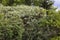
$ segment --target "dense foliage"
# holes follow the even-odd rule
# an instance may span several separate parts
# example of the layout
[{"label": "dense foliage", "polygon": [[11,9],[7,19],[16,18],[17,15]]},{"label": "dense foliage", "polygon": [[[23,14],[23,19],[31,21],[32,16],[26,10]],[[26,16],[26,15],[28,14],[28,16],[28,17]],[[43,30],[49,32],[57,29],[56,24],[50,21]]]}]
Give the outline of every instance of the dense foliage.
[{"label": "dense foliage", "polygon": [[57,9],[52,6],[54,2],[53,0],[0,0],[0,4],[1,2],[0,7],[0,40],[60,40],[60,17],[59,19],[60,15],[60,11],[56,11],[56,10]]},{"label": "dense foliage", "polygon": [[[54,10],[55,11],[51,10],[46,10],[37,6],[27,6],[23,5],[17,6],[13,6],[9,7],[11,6],[6,6],[0,5],[0,40],[55,40],[56,38],[56,40],[60,39],[60,18],[59,18],[60,16],[60,12],[57,12]],[[48,15],[46,15],[46,11],[48,11]]]}]

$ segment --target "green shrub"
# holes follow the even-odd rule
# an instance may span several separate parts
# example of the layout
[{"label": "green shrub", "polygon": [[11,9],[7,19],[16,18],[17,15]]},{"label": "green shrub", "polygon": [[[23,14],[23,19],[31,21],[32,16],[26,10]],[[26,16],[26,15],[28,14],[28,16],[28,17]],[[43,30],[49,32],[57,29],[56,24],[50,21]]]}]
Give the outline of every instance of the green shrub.
[{"label": "green shrub", "polygon": [[3,40],[10,40],[8,39],[13,40],[50,40],[51,38],[55,38],[55,36],[59,37],[57,36],[60,35],[60,22],[59,24],[60,20],[59,16],[60,18],[59,14],[60,16],[60,13],[58,13],[54,11],[50,10],[49,12],[48,10],[48,15],[46,15],[47,11],[46,13],[47,10],[44,9],[37,6],[28,6],[22,5],[18,6],[20,5],[14,6],[9,7],[11,6],[5,6],[1,5],[0,8],[0,36],[1,34],[0,39]]},{"label": "green shrub", "polygon": [[[15,6],[9,7],[11,6],[5,6],[1,5],[0,8],[0,40],[22,40],[22,35],[24,31],[24,27],[23,20],[20,18],[26,15],[30,16],[31,15],[35,15],[40,13],[40,8],[38,7],[33,7],[29,6],[31,7],[22,5],[20,6]],[[44,11],[43,9],[42,11]]]}]

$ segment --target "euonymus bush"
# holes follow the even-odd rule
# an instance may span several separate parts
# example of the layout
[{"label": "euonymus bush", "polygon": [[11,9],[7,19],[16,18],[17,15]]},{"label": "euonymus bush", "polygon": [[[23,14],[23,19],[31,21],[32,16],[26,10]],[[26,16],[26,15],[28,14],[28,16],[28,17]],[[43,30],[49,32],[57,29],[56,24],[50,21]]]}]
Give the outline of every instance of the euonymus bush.
[{"label": "euonymus bush", "polygon": [[[59,16],[60,18],[59,14],[60,15],[58,12],[52,11],[53,10],[46,12],[48,11],[39,7],[33,6],[27,6],[23,5],[17,6],[19,5],[15,6],[10,6],[12,7],[8,6],[5,6],[1,5],[0,8],[0,40],[49,40],[54,38],[55,40],[55,36],[57,40],[58,38],[56,37],[59,37],[60,33],[60,22],[59,24],[60,20]],[[49,13],[48,14],[48,15],[45,14]]]}]

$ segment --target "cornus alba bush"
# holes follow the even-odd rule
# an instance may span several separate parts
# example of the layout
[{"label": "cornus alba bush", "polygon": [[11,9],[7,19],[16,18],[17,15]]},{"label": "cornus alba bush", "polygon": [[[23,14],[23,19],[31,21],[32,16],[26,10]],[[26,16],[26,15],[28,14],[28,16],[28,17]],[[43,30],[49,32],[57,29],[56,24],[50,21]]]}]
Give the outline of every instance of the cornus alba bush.
[{"label": "cornus alba bush", "polygon": [[[55,40],[55,38],[58,40],[58,39],[60,35],[60,22],[59,24],[60,20],[59,16],[60,18],[59,14],[60,15],[58,12],[52,11],[48,11],[48,14],[47,16],[46,13],[47,10],[44,9],[37,6],[28,6],[22,5],[18,6],[20,5],[14,6],[6,6],[0,5],[0,40]],[[56,15],[56,13],[57,13],[57,14]]]}]

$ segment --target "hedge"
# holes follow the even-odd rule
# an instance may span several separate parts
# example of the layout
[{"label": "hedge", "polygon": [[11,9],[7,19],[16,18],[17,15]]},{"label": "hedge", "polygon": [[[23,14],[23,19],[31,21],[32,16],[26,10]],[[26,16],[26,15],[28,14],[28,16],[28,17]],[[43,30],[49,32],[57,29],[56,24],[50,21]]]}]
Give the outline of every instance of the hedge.
[{"label": "hedge", "polygon": [[[59,24],[60,20],[59,16],[60,18],[59,14],[60,15],[58,12],[57,12],[50,10],[52,11],[48,11],[48,15],[46,15],[47,11],[47,10],[44,9],[37,6],[28,6],[22,5],[18,6],[20,5],[14,6],[6,6],[0,5],[0,40],[49,40],[55,38],[56,35],[58,37],[59,34],[60,36],[59,32],[60,34],[60,22]],[[57,14],[56,15],[56,13],[57,13]]]},{"label": "hedge", "polygon": [[[36,13],[39,14],[40,12],[40,11],[39,7],[31,7],[22,5],[20,6],[15,6],[9,7],[11,6],[6,6],[0,5],[0,40],[22,40],[22,34],[24,31],[24,27],[23,22],[21,18],[21,16],[28,15],[35,15]],[[37,10],[37,11],[36,12],[36,10]]]}]

